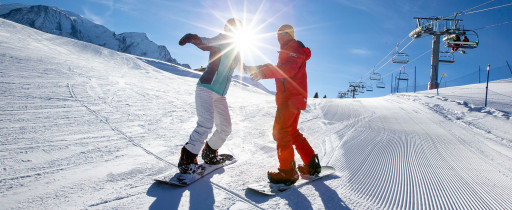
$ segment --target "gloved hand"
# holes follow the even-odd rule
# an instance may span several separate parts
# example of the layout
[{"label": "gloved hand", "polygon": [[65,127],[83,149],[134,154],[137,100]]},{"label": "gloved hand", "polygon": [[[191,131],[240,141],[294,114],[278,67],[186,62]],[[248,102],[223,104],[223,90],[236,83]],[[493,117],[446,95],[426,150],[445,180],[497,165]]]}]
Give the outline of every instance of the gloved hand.
[{"label": "gloved hand", "polygon": [[244,73],[247,74],[251,74],[258,71],[258,70],[257,66],[246,66],[244,63],[243,67]]},{"label": "gloved hand", "polygon": [[251,80],[254,81],[258,81],[265,78],[265,76],[261,71],[257,71],[253,73],[249,76],[251,76]]},{"label": "gloved hand", "polygon": [[189,33],[185,35],[179,40],[179,45],[182,46],[186,44],[187,43],[191,43],[195,41],[196,40],[200,39],[198,35],[194,34],[191,34]]}]

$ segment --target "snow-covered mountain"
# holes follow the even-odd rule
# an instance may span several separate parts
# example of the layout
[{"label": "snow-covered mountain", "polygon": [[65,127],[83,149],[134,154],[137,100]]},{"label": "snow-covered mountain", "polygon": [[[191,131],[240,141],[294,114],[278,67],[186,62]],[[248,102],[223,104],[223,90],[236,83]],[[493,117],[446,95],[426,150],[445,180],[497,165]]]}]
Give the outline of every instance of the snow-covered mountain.
[{"label": "snow-covered mountain", "polygon": [[[160,60],[181,65],[170,54],[166,47],[155,43],[149,39],[145,33],[129,32],[118,34],[101,25],[95,23],[75,13],[57,8],[43,5],[27,6],[19,4],[8,4],[4,5],[0,5],[0,17],[9,20],[49,33],[91,43],[111,49],[116,51]],[[189,67],[187,64],[182,66]]]},{"label": "snow-covered mountain", "polygon": [[[151,179],[163,173],[176,171],[181,148],[197,123],[194,96],[197,79],[188,71],[168,73],[153,65],[171,66],[162,61],[139,58],[92,44],[49,34],[0,18],[0,209],[485,209],[512,209],[512,125],[511,114],[512,79],[489,83],[489,107],[481,107],[486,83],[441,89],[438,97],[435,91],[391,95],[386,97],[348,100],[330,99],[308,99],[308,108],[301,113],[299,128],[318,154],[321,164],[333,166],[336,170],[335,174],[271,197],[245,190],[249,183],[264,181],[268,170],[276,170],[278,163],[272,128],[276,112],[275,97],[257,88],[234,82],[227,96],[233,126],[231,134],[218,153],[231,153],[237,159],[236,163],[214,172],[188,187],[174,187],[157,184]],[[296,153],[297,164],[303,163]]]}]

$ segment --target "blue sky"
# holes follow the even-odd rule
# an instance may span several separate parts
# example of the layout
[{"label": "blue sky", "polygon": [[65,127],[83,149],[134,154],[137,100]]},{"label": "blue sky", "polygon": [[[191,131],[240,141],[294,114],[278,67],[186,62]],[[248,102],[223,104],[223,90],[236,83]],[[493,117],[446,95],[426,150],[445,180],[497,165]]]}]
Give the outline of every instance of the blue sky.
[{"label": "blue sky", "polygon": [[[380,0],[334,0],[330,1],[284,0],[280,1],[234,0],[201,1],[197,0],[177,1],[151,0],[78,0],[69,1],[55,0],[39,0],[19,1],[0,0],[1,4],[18,3],[30,5],[41,4],[54,6],[77,13],[118,33],[127,32],[144,32],[156,43],[167,46],[172,56],[182,63],[188,63],[194,68],[205,65],[209,54],[189,45],[179,46],[178,41],[185,33],[193,33],[208,37],[215,36],[218,32],[211,29],[223,30],[225,20],[235,16],[256,27],[262,26],[256,33],[269,34],[257,41],[265,45],[258,48],[262,55],[254,55],[245,62],[249,65],[256,65],[270,61],[276,64],[278,44],[275,33],[279,26],[286,23],[293,25],[296,29],[295,36],[312,50],[312,58],[307,64],[309,91],[310,98],[317,92],[330,98],[336,97],[339,91],[346,91],[349,82],[361,80],[368,81],[366,74],[417,26],[414,17],[449,16],[489,1],[487,0],[428,0],[411,1],[407,0],[384,1]],[[479,65],[504,66],[506,60],[512,61],[512,23],[478,30],[480,46],[464,55],[455,53],[455,64],[444,64],[440,66],[440,74],[445,73],[453,79],[478,69]],[[412,42],[404,51],[409,54],[411,60],[416,59],[405,67],[411,78],[415,65],[417,70],[417,82],[422,85],[430,81],[430,63],[431,53],[424,53],[431,49],[432,39],[429,35]],[[460,16],[465,29],[475,29],[512,20],[512,5],[500,8]],[[364,94],[359,97],[374,97],[388,94],[391,74],[396,74],[400,69],[400,65],[390,63],[380,68],[379,73],[383,74],[387,88]],[[511,3],[511,0],[496,0],[475,10],[483,9]],[[262,82],[271,90],[275,89],[273,79]],[[408,37],[399,48],[402,48],[412,40]]]}]

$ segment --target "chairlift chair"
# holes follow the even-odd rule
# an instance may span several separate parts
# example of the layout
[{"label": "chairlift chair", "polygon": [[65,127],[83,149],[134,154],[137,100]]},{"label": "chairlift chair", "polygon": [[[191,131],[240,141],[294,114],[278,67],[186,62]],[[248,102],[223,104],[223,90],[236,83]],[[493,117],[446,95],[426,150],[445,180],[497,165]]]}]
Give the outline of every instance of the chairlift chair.
[{"label": "chairlift chair", "polygon": [[372,73],[370,75],[370,80],[381,80],[381,74],[376,72],[375,71],[375,65],[373,69],[372,68]]},{"label": "chairlift chair", "polygon": [[366,86],[366,91],[371,92],[373,91],[373,88],[371,84],[370,86]]},{"label": "chairlift chair", "polygon": [[[448,48],[452,48],[452,47],[456,48],[465,49],[473,49],[478,47],[479,41],[478,35],[475,31],[471,30],[462,30],[460,33],[452,34],[445,36],[442,40],[446,42],[446,47]],[[472,38],[468,39],[471,41],[455,41],[454,39],[455,35],[460,35],[458,36],[462,39],[463,36],[468,36]]]},{"label": "chairlift chair", "polygon": [[399,44],[397,44],[396,51],[397,52],[393,55],[392,60],[393,63],[403,64],[407,64],[409,62],[409,58],[408,54],[404,53],[398,51],[398,48]]},{"label": "chairlift chair", "polygon": [[400,72],[396,77],[396,92],[398,93],[400,85],[400,81],[406,81],[407,85],[406,88],[408,88],[408,81],[409,77],[407,73],[405,71],[405,67],[402,72],[401,70]]},{"label": "chairlift chair", "polygon": [[454,56],[452,52],[446,51],[442,51],[444,52],[440,52],[439,61],[439,62],[444,63],[454,63]]},{"label": "chairlift chair", "polygon": [[363,82],[354,82],[351,86],[356,93],[364,93],[365,91],[365,83]]},{"label": "chairlift chair", "polygon": [[359,88],[360,84],[359,82],[349,82],[349,87],[355,88],[353,87]]},{"label": "chairlift chair", "polygon": [[385,88],[385,84],[381,79],[380,81],[376,83],[376,87],[379,88]]},{"label": "chairlift chair", "polygon": [[370,80],[381,80],[381,74],[376,72],[373,72],[370,76]]},{"label": "chairlift chair", "polygon": [[405,81],[409,79],[408,75],[405,71],[405,68],[403,72],[401,70],[400,72],[397,76],[397,78],[396,76],[397,80],[405,80]]},{"label": "chairlift chair", "polygon": [[409,58],[408,54],[399,52],[397,53],[393,56],[392,61],[394,63],[403,64],[407,64],[409,62]]},{"label": "chairlift chair", "polygon": [[382,74],[378,73],[375,72],[370,75],[370,80],[381,80],[381,75]]}]

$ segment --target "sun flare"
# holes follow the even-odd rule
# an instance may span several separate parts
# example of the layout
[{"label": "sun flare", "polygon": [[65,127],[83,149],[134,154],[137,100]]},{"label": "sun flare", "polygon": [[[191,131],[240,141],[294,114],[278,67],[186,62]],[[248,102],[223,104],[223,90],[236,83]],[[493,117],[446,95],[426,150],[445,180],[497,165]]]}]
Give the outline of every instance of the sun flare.
[{"label": "sun flare", "polygon": [[244,2],[243,8],[234,9],[231,4],[230,0],[227,0],[230,11],[218,11],[210,8],[210,11],[221,23],[226,24],[226,18],[233,18],[238,20],[235,25],[226,25],[222,28],[215,28],[210,25],[206,25],[188,20],[183,20],[185,21],[208,30],[229,35],[230,39],[225,41],[229,42],[229,47],[223,50],[222,54],[226,53],[230,50],[235,49],[240,53],[242,63],[248,62],[248,65],[259,63],[272,63],[268,56],[274,56],[274,54],[270,54],[267,52],[275,52],[279,50],[279,46],[274,46],[267,44],[270,37],[275,37],[275,31],[267,32],[262,32],[262,29],[269,25],[280,21],[276,20],[286,9],[268,18],[261,18],[269,16],[269,15],[265,13],[265,4],[264,2],[257,6],[253,6],[250,8],[258,8],[254,13],[247,12],[247,2]]},{"label": "sun flare", "polygon": [[246,54],[250,54],[250,51],[255,49],[256,47],[257,42],[256,38],[255,33],[251,31],[246,29],[242,29],[242,30],[235,32],[233,36],[233,41],[236,48],[242,53]]}]

